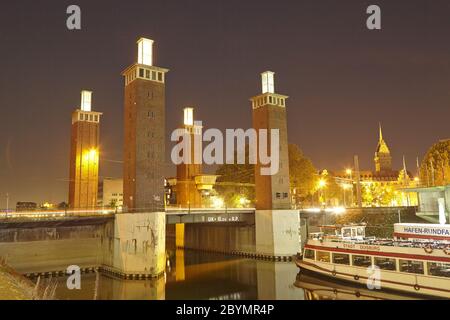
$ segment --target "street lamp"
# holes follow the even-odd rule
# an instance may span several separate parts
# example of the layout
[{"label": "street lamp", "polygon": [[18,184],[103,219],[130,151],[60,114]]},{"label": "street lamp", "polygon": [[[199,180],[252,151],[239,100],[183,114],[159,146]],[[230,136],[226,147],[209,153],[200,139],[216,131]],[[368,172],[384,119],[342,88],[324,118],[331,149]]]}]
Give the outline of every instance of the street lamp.
[{"label": "street lamp", "polygon": [[239,200],[239,204],[244,207],[248,201],[245,197],[240,197]]},{"label": "street lamp", "polygon": [[321,189],[325,187],[326,185],[327,184],[325,179],[321,178],[318,183],[319,190],[320,189]]},{"label": "street lamp", "polygon": [[322,201],[324,201],[323,196],[323,188],[325,188],[327,184],[326,180],[324,178],[320,178],[318,182],[319,196],[319,205],[322,199]]},{"label": "street lamp", "polygon": [[213,201],[213,204],[214,208],[219,209],[223,208],[224,206],[224,201],[223,199],[219,197],[215,197]]},{"label": "street lamp", "polygon": [[346,202],[346,192],[349,188],[350,190],[351,185],[345,183],[341,185],[343,189],[343,201],[344,207],[347,207]]}]

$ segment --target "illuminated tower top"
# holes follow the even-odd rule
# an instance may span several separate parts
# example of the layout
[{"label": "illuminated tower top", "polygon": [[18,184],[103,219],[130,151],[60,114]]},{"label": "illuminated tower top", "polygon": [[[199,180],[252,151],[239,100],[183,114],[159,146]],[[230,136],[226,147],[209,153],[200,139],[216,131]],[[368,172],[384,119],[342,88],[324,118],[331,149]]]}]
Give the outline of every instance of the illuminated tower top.
[{"label": "illuminated tower top", "polygon": [[92,91],[82,90],[81,93],[81,102],[80,107],[73,112],[72,119],[72,123],[80,121],[99,123],[100,121],[101,112],[92,111]]},{"label": "illuminated tower top", "polygon": [[250,99],[252,102],[252,107],[255,109],[267,105],[279,106],[284,108],[286,105],[286,100],[289,96],[282,95],[275,93],[275,84],[274,77],[275,73],[271,71],[266,71],[261,74],[262,92],[263,93]]},{"label": "illuminated tower top", "polygon": [[144,38],[141,38],[137,41],[138,45],[138,64],[146,65],[151,66],[153,65],[153,40]]},{"label": "illuminated tower top", "polygon": [[187,126],[192,126],[194,125],[193,112],[194,108],[190,107],[186,107],[185,109],[184,107],[184,125]]},{"label": "illuminated tower top", "polygon": [[81,105],[80,109],[83,111],[85,111],[90,112],[91,110],[92,92],[92,91],[83,90],[82,92],[81,90]]},{"label": "illuminated tower top", "polygon": [[137,62],[127,68],[122,74],[125,79],[125,86],[126,86],[138,79],[152,81],[158,83],[165,83],[165,74],[170,70],[158,67],[153,65],[153,47],[154,41],[150,39],[144,38],[140,38],[137,42],[138,49]]},{"label": "illuminated tower top", "polygon": [[275,73],[270,71],[266,71],[261,74],[262,80],[262,93],[275,93],[274,80],[274,75]]},{"label": "illuminated tower top", "polygon": [[191,133],[196,134],[202,134],[202,128],[203,130],[202,122],[200,121],[194,121],[194,107],[186,107],[183,109],[184,115],[184,119],[183,121],[184,129]]}]

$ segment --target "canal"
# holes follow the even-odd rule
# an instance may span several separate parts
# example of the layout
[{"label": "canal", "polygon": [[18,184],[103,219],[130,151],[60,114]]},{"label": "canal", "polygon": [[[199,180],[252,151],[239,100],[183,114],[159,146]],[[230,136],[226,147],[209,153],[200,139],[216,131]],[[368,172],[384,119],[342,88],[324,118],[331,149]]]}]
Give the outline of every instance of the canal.
[{"label": "canal", "polygon": [[66,277],[54,279],[41,279],[43,283],[52,281],[57,283],[54,299],[73,300],[168,300],[239,300],[274,299],[294,300],[347,299],[357,300],[368,299],[411,299],[395,293],[387,293],[379,291],[373,291],[360,287],[352,287],[348,285],[331,282],[309,275],[299,274],[298,269],[293,263],[251,260],[239,257],[185,250],[170,250],[168,254],[168,261],[165,275],[158,279],[150,280],[127,280],[119,279],[106,275],[92,273],[81,275],[81,290],[69,290],[66,285]]}]

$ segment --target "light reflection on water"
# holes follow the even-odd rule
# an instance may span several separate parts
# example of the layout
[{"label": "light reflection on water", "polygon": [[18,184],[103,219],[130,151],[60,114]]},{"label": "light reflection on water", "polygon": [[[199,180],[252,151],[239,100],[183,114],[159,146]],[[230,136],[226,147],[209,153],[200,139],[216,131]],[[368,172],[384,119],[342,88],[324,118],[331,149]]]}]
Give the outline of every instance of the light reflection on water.
[{"label": "light reflection on water", "polygon": [[294,263],[286,263],[245,259],[238,257],[191,251],[176,250],[169,252],[169,261],[165,276],[152,280],[123,280],[104,275],[88,274],[82,274],[81,290],[67,290],[65,277],[59,278],[55,298],[59,299],[108,300],[125,300],[129,299],[138,300],[185,300],[189,299],[198,300],[210,299],[217,300],[281,299],[285,300],[324,299],[402,299],[402,296],[370,291],[366,289],[356,288],[324,281],[308,275],[298,275],[298,269]]}]

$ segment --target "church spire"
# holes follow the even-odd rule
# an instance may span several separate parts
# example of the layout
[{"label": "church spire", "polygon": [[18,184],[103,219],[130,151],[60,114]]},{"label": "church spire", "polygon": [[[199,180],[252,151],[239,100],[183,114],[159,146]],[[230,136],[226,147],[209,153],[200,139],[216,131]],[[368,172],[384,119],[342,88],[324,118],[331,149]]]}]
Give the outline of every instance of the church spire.
[{"label": "church spire", "polygon": [[403,154],[403,169],[405,173],[405,175],[407,171],[406,166],[405,156]]},{"label": "church spire", "polygon": [[392,161],[389,148],[383,138],[381,123],[379,123],[379,140],[375,154],[375,159],[374,157],[376,171],[378,172],[383,171],[391,171],[392,169]]},{"label": "church spire", "polygon": [[383,140],[382,129],[381,122],[379,122],[379,141],[381,142]]}]

